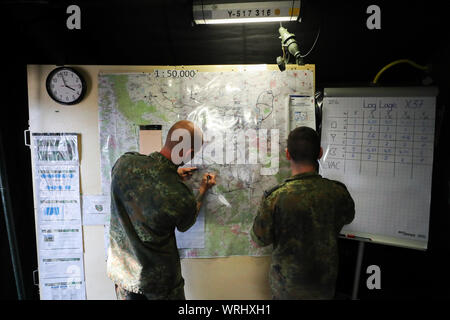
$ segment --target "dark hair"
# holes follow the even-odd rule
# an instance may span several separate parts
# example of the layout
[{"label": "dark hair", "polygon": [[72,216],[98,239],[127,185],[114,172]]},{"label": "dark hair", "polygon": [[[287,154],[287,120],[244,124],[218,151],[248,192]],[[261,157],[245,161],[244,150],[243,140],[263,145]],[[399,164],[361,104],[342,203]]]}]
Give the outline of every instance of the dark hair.
[{"label": "dark hair", "polygon": [[320,150],[320,142],[318,133],[314,129],[307,127],[303,126],[294,129],[289,133],[287,145],[288,150],[294,162],[307,162],[312,164],[316,164],[319,156]]}]

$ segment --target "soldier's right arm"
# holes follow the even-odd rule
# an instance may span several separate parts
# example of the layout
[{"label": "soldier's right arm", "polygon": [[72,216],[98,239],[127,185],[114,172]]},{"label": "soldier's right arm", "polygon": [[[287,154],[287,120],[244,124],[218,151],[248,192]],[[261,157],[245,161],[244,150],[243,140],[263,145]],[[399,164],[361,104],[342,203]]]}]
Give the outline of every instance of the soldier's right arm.
[{"label": "soldier's right arm", "polygon": [[349,224],[354,220],[355,214],[355,205],[353,200],[349,193],[347,191],[347,194],[344,206],[344,211],[342,212],[345,212],[344,219],[344,224]]},{"label": "soldier's right arm", "polygon": [[179,182],[182,186],[179,199],[173,199],[173,206],[179,207],[176,211],[181,212],[175,216],[175,224],[178,230],[182,232],[186,231],[195,223],[197,218],[205,196],[207,190],[216,184],[216,174],[208,173],[203,176],[201,185],[199,189],[199,193],[196,200],[191,189],[187,186],[180,180]]},{"label": "soldier's right arm", "polygon": [[271,196],[263,196],[263,198],[256,217],[255,218],[251,231],[251,237],[257,244],[261,246],[265,246],[269,245],[273,243],[273,218],[274,202]]},{"label": "soldier's right arm", "polygon": [[174,222],[176,227],[180,232],[184,232],[188,230],[195,222],[197,218],[199,212],[197,209],[197,203],[193,193],[183,182],[179,182],[183,184],[186,192],[177,198],[172,200],[170,205],[172,206],[175,213],[174,218]]},{"label": "soldier's right arm", "polygon": [[339,208],[338,212],[339,216],[340,219],[339,219],[343,226],[344,225],[349,224],[353,221],[355,214],[355,204],[353,199],[352,198],[345,185],[341,183],[338,183],[340,190],[341,197],[339,203]]}]

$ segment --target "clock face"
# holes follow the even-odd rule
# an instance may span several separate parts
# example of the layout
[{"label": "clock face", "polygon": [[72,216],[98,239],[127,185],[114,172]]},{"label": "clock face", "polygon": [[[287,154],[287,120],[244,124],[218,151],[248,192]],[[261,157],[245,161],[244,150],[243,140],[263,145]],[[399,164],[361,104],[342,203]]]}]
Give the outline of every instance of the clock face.
[{"label": "clock face", "polygon": [[83,98],[86,90],[86,86],[83,78],[78,72],[71,68],[62,67],[54,69],[48,76],[46,83],[47,91],[51,98],[57,102],[63,104],[71,105],[80,102]]}]

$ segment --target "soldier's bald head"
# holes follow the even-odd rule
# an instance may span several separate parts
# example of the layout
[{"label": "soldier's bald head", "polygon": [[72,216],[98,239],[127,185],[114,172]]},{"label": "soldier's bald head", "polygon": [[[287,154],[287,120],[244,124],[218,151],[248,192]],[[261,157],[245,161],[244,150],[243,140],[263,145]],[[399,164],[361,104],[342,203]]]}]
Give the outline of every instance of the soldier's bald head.
[{"label": "soldier's bald head", "polygon": [[193,149],[195,142],[194,144],[196,138],[203,142],[203,134],[201,129],[195,125],[192,121],[186,120],[180,120],[173,125],[169,130],[164,146],[170,150],[172,150],[174,146],[181,142],[180,130],[186,130],[189,134],[191,138],[191,143]]},{"label": "soldier's bald head", "polygon": [[180,120],[173,125],[169,130],[164,147],[165,148],[171,151],[173,151],[181,157],[185,158],[185,154],[180,154],[190,149],[192,149],[191,157],[200,150],[203,143],[203,134],[201,129],[195,125],[192,121],[186,120]]}]

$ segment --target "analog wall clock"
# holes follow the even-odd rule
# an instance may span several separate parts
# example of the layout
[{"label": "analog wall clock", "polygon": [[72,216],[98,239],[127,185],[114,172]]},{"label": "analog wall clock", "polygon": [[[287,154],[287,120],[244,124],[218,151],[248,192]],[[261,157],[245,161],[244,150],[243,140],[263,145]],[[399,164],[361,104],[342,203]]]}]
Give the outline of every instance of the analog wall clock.
[{"label": "analog wall clock", "polygon": [[57,102],[61,104],[70,105],[76,104],[80,102],[84,97],[86,92],[86,83],[82,75],[73,68],[67,67],[58,67],[50,72],[46,80],[46,85],[47,91],[50,97]]}]

